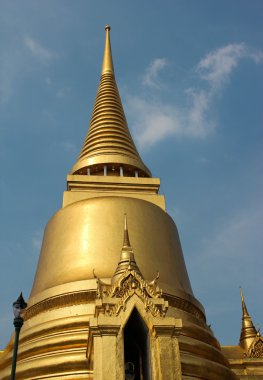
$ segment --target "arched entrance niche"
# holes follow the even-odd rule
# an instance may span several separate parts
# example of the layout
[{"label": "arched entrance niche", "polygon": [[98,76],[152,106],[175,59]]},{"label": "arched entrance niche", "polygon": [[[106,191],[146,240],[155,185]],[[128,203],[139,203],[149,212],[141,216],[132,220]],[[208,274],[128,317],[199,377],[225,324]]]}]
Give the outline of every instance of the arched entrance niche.
[{"label": "arched entrance niche", "polygon": [[149,331],[147,326],[136,308],[134,308],[124,328],[124,353],[125,369],[125,373],[127,380],[131,379],[138,380],[151,380],[150,365],[149,335]]},{"label": "arched entrance niche", "polygon": [[168,301],[161,297],[162,293],[155,280],[151,282],[145,281],[142,276],[130,267],[112,284],[105,284],[97,277],[97,287],[94,316],[89,318],[89,334],[87,348],[87,363],[93,374],[93,380],[108,380],[110,375],[110,380],[182,380],[179,346],[177,338],[182,328],[182,320],[167,315]]}]

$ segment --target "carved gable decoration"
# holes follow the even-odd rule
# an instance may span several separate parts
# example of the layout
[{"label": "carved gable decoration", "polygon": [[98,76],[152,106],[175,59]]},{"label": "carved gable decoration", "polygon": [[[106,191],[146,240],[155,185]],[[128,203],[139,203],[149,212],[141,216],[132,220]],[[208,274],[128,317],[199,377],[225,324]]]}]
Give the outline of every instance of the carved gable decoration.
[{"label": "carved gable decoration", "polygon": [[154,317],[159,316],[164,317],[168,308],[168,302],[161,298],[162,291],[158,286],[157,282],[159,275],[152,281],[150,282],[145,281],[142,276],[130,268],[128,268],[117,281],[110,285],[104,283],[94,274],[97,281],[97,285],[95,314],[96,316],[103,314],[111,316],[117,316],[121,311],[125,311],[127,302],[133,295],[137,295],[144,305],[146,311],[149,311]]},{"label": "carved gable decoration", "polygon": [[258,337],[254,343],[253,342],[252,347],[251,346],[248,353],[248,357],[253,358],[263,358],[263,339],[262,337]]}]

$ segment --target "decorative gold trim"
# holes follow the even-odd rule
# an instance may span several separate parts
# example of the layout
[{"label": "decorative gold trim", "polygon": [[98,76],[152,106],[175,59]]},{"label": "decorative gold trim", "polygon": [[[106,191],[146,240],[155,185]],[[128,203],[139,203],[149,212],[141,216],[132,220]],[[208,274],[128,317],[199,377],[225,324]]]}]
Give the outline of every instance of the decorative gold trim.
[{"label": "decorative gold trim", "polygon": [[[69,306],[82,304],[89,303],[95,303],[96,297],[96,291],[82,291],[78,292],[60,295],[59,296],[46,299],[30,307],[25,311],[24,316],[24,321],[34,317],[39,314],[47,310],[56,309]],[[169,306],[174,307],[187,312],[193,315],[198,319],[204,322],[206,322],[205,316],[198,308],[188,301],[165,293],[161,295],[165,300],[169,302]]]},{"label": "decorative gold trim", "polygon": [[76,292],[64,294],[43,300],[27,309],[24,314],[24,320],[27,320],[47,310],[51,310],[74,305],[85,304],[91,303],[95,301],[96,297],[96,291],[79,291],[81,292]]},{"label": "decorative gold trim", "polygon": [[253,358],[263,358],[263,341],[262,337],[259,337],[255,343],[254,342],[253,347],[252,346],[249,351],[248,357]]},{"label": "decorative gold trim", "polygon": [[190,302],[184,299],[164,293],[163,296],[163,298],[169,302],[169,306],[174,307],[189,313],[193,315],[198,319],[206,323],[206,318],[204,313],[198,308]]},{"label": "decorative gold trim", "polygon": [[[161,298],[162,290],[158,287],[157,282],[158,275],[151,283],[146,282],[138,271],[133,269],[131,265],[128,265],[128,269],[118,278],[116,282],[111,285],[108,285],[104,283],[94,274],[97,281],[97,287],[95,316],[102,314],[110,316],[117,315],[119,314],[121,310],[125,311],[128,300],[135,294],[141,299],[146,310],[151,312],[152,316],[160,316],[164,317],[168,308],[168,302]],[[134,261],[136,269],[137,267],[135,261]]]}]

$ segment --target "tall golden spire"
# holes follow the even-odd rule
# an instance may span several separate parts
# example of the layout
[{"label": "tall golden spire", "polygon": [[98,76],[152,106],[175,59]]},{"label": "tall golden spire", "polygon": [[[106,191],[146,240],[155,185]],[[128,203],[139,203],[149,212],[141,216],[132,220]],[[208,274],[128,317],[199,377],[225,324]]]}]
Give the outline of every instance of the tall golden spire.
[{"label": "tall golden spire", "polygon": [[128,127],[115,79],[110,40],[110,26],[105,26],[106,36],[104,55],[100,82],[87,136],[77,161],[71,170],[71,174],[83,174],[108,175],[106,174],[115,175],[151,177],[151,173],[142,161],[131,136]]},{"label": "tall golden spire", "polygon": [[107,25],[105,26],[106,36],[105,47],[101,75],[108,73],[115,75],[114,74],[114,70],[112,57],[110,39],[110,29],[111,29],[109,25]]},{"label": "tall golden spire", "polygon": [[240,346],[243,348],[247,351],[254,340],[257,334],[256,328],[255,328],[251,317],[248,312],[244,299],[242,288],[240,286],[240,290],[242,309],[242,324],[240,338]]},{"label": "tall golden spire", "polygon": [[130,243],[129,236],[127,221],[127,216],[125,213],[124,218],[124,236],[123,245],[119,262],[113,277],[114,281],[115,280],[120,277],[123,273],[127,271],[128,270],[126,269],[133,270],[142,276],[142,275],[139,269],[135,260],[134,253]]}]

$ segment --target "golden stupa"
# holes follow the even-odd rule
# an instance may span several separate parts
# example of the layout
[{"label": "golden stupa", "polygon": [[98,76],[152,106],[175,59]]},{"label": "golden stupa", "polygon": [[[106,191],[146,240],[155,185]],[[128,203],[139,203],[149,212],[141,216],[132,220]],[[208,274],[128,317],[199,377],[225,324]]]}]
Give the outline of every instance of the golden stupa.
[{"label": "golden stupa", "polygon": [[[57,379],[74,380],[80,379],[111,380],[138,379],[142,380],[199,379],[215,380],[248,379],[242,371],[245,365],[244,353],[249,352],[253,344],[262,345],[260,333],[256,331],[243,301],[243,325],[240,346],[221,348],[206,321],[204,308],[194,296],[187,272],[176,226],[173,219],[166,213],[164,196],[158,194],[160,183],[159,178],[153,178],[139,155],[129,131],[115,79],[110,42],[110,27],[106,26],[106,42],[100,82],[88,133],[78,158],[67,178],[67,189],[63,196],[63,206],[51,219],[46,226],[38,265],[33,286],[24,315],[24,323],[20,337],[16,379],[26,380]],[[9,380],[13,346],[13,337],[0,356],[0,380]]]}]

